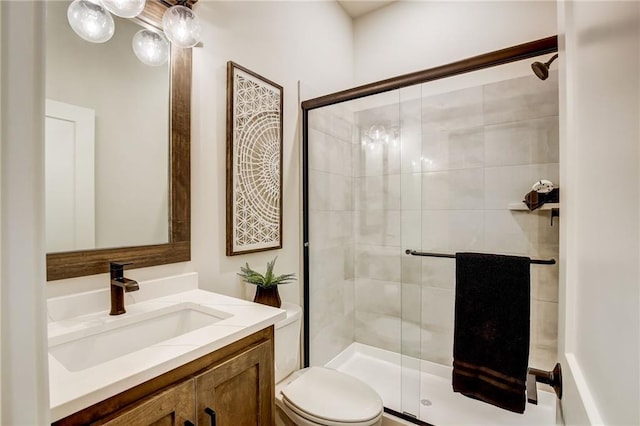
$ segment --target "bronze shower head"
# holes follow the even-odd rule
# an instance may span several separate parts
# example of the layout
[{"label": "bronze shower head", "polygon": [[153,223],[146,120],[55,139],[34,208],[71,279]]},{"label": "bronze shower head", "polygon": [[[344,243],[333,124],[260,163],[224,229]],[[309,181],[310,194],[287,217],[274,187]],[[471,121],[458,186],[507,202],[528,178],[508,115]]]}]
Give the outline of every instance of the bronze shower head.
[{"label": "bronze shower head", "polygon": [[547,80],[549,73],[549,67],[552,62],[557,58],[558,58],[558,54],[555,54],[548,62],[544,63],[538,62],[534,62],[531,67],[536,76],[542,80]]}]

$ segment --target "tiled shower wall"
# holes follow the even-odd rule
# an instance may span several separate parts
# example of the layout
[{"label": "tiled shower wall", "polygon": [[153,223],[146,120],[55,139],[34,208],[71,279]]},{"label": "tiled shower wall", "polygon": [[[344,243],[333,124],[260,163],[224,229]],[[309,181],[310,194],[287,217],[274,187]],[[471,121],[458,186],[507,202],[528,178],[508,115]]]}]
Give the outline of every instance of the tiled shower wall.
[{"label": "tiled shower wall", "polygon": [[309,111],[309,161],[308,165],[309,183],[310,284],[310,365],[323,365],[346,348],[355,340],[354,325],[354,281],[355,271],[354,260],[353,215],[352,138],[354,129],[352,112],[343,105],[338,105]]},{"label": "tiled shower wall", "polygon": [[[355,113],[361,136],[376,120],[390,129],[396,126],[398,131],[397,143],[370,147],[354,143],[352,157],[354,181],[353,219],[348,218],[347,208],[340,211],[344,246],[326,254],[336,261],[351,257],[345,253],[355,248],[354,301],[344,290],[353,284],[337,281],[327,285],[341,286],[342,302],[337,296],[325,305],[325,311],[341,309],[343,319],[351,320],[351,304],[355,309],[354,341],[448,365],[452,363],[455,273],[455,261],[451,259],[410,257],[403,253],[405,249],[445,252],[468,251],[527,255],[533,258],[558,258],[558,218],[550,225],[550,212],[509,211],[509,204],[520,201],[539,178],[559,182],[557,74],[544,81],[528,76],[428,97],[405,96],[400,91],[398,104]],[[532,265],[531,366],[550,370],[556,362],[558,274],[557,266]],[[343,199],[342,183],[328,186]],[[345,180],[347,167],[336,158],[333,167],[340,165]],[[346,277],[351,271],[352,263],[346,262],[343,271]],[[325,329],[312,322],[312,329],[321,334]],[[354,227],[353,238],[347,228],[351,223]],[[324,159],[330,154],[317,152]],[[349,200],[339,206],[349,207]]]}]

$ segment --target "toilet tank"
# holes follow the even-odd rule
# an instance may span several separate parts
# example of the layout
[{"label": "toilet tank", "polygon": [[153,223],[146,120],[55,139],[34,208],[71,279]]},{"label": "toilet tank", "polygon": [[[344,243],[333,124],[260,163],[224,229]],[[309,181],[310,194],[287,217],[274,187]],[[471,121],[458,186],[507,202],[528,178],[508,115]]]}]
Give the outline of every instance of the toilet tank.
[{"label": "toilet tank", "polygon": [[287,317],[275,324],[275,382],[277,383],[299,368],[300,341],[301,309],[298,305],[287,303],[282,303],[281,309],[287,310]]}]

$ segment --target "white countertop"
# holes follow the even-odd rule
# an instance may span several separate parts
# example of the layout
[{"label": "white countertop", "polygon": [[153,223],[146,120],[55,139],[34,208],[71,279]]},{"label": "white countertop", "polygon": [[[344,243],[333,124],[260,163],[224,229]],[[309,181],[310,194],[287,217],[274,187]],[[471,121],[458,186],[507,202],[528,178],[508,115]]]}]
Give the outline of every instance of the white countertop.
[{"label": "white countertop", "polygon": [[[235,298],[197,289],[197,274],[186,274],[176,277],[139,283],[140,291],[125,294],[126,314],[111,317],[108,312],[109,289],[48,300],[49,326],[49,346],[83,335],[83,331],[114,325],[114,321],[132,323],[161,310],[171,310],[174,306],[182,304],[218,311],[224,314],[224,318],[212,324],[79,371],[69,371],[49,352],[49,366],[51,419],[55,421],[160,375],[276,323],[286,317],[286,311]],[[96,307],[103,307],[106,303],[107,310],[90,311]]]}]

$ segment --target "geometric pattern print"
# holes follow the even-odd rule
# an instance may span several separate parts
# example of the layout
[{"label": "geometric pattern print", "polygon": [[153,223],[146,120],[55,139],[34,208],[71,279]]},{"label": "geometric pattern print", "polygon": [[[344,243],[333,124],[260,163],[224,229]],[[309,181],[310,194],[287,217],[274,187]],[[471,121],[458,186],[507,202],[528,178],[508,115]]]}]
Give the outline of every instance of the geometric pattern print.
[{"label": "geometric pattern print", "polygon": [[234,197],[233,236],[234,251],[278,246],[280,242],[280,145],[280,91],[272,87],[251,78],[236,68],[234,77],[233,146]]}]

